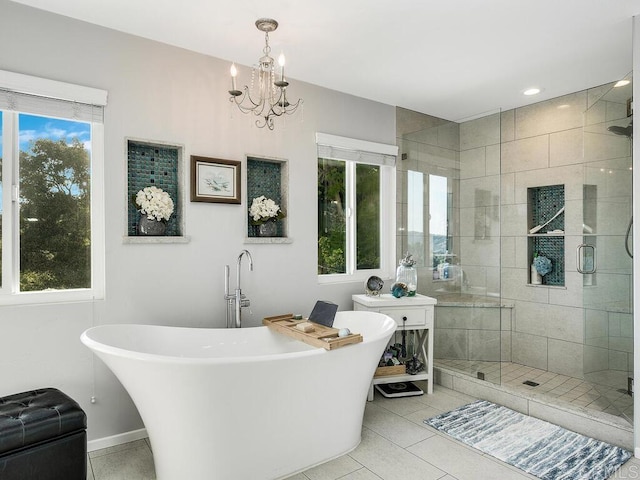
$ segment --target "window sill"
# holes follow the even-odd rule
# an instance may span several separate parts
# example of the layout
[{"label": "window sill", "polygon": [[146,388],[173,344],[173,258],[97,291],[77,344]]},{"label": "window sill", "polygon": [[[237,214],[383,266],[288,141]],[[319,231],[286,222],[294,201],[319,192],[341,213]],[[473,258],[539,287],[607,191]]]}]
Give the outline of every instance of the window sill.
[{"label": "window sill", "polygon": [[538,284],[531,284],[529,283],[525,286],[535,288],[545,288],[552,289],[567,290],[567,287],[564,285],[558,285]]},{"label": "window sill", "polygon": [[123,236],[123,244],[185,244],[190,242],[190,236]]},{"label": "window sill", "polygon": [[14,294],[0,295],[0,306],[27,305],[43,305],[65,303],[74,303],[89,302],[103,299],[103,295],[91,289],[77,289],[79,290],[57,291],[31,292],[18,293]]},{"label": "window sill", "polygon": [[385,285],[392,285],[395,273],[385,272],[382,270],[372,270],[365,273],[361,272],[350,274],[336,274],[318,275],[318,284],[331,284],[354,283],[363,283],[368,280],[371,276],[377,276],[384,280]]},{"label": "window sill", "polygon": [[244,244],[289,244],[294,243],[292,239],[288,237],[245,237]]}]

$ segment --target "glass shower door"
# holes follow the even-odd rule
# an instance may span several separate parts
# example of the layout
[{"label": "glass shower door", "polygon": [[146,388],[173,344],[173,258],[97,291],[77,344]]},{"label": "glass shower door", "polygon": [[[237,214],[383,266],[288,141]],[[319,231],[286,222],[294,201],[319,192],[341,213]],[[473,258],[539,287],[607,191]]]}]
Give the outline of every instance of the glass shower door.
[{"label": "glass shower door", "polygon": [[584,170],[582,230],[576,253],[576,268],[582,283],[582,300],[584,312],[584,378],[591,386],[588,408],[602,411],[625,418],[631,422],[633,415],[632,387],[633,367],[633,284],[630,229],[632,218],[632,137],[631,133],[632,115],[632,84],[616,87],[611,85],[590,90],[589,97],[593,103],[585,113],[584,136]]}]

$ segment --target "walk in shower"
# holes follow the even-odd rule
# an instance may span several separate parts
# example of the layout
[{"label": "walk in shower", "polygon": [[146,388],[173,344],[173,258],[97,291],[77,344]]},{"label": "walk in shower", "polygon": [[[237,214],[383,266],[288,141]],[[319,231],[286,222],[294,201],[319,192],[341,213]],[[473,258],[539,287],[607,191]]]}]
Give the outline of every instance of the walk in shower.
[{"label": "walk in shower", "polygon": [[[630,421],[632,417],[633,338],[632,261],[624,245],[631,246],[630,229],[632,198],[631,128],[632,118],[631,83],[624,85],[605,85],[512,110],[495,112],[460,122],[452,122],[398,108],[397,113],[397,140],[401,155],[398,161],[397,216],[397,258],[410,251],[419,264],[418,292],[438,299],[435,322],[435,367],[528,394],[540,394],[556,402],[615,415]],[[532,264],[547,259],[550,271],[539,277]]]}]

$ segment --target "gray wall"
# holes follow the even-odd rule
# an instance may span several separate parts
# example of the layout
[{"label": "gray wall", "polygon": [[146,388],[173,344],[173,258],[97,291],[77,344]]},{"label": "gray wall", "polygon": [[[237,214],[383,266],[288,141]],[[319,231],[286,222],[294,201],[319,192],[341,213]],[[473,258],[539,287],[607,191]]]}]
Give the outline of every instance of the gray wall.
[{"label": "gray wall", "polygon": [[[0,396],[43,386],[56,386],[78,400],[89,416],[89,439],[103,438],[143,427],[136,410],[117,380],[78,340],[85,328],[106,323],[144,323],[221,328],[224,324],[223,277],[224,264],[233,264],[242,248],[251,249],[255,271],[243,274],[243,289],[252,301],[252,313],[245,316],[245,325],[258,325],[264,316],[294,311],[308,314],[317,299],[333,300],[343,309],[351,309],[350,294],[362,292],[362,284],[318,285],[316,274],[316,131],[395,145],[395,108],[292,80],[290,95],[305,98],[304,113],[279,123],[273,132],[252,127],[252,119],[230,109],[227,92],[229,85],[228,62],[0,0],[0,69],[104,89],[110,94],[105,113],[106,299],[93,302],[54,305],[0,306]],[[126,170],[125,137],[184,145],[186,161],[190,154],[243,161],[243,173],[247,154],[289,159],[288,233],[294,242],[284,245],[244,245],[246,205],[187,203],[185,214],[189,244],[135,245],[122,243],[126,230]],[[250,69],[241,67],[240,74],[248,80]],[[88,403],[91,396],[96,395],[96,405]]]}]

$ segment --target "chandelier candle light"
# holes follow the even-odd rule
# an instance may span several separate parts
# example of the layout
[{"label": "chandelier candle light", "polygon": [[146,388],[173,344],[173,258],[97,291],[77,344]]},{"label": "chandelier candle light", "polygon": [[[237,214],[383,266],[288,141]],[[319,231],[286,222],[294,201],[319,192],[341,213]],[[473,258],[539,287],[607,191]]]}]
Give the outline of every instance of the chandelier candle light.
[{"label": "chandelier candle light", "polygon": [[238,72],[234,62],[231,66],[230,71],[232,83],[232,89],[228,91],[231,96],[229,100],[237,105],[241,112],[246,114],[251,113],[259,117],[255,123],[260,129],[266,126],[272,131],[274,127],[274,117],[293,114],[303,102],[300,98],[296,103],[292,104],[287,100],[287,88],[289,84],[284,75],[285,58],[283,53],[279,55],[280,76],[275,72],[274,59],[270,56],[271,48],[269,44],[269,33],[277,29],[278,23],[275,19],[261,18],[255,22],[256,27],[265,34],[265,46],[263,50],[264,55],[260,58],[258,64],[254,66],[252,70],[251,87],[245,85],[242,91],[237,89],[236,80]]}]

